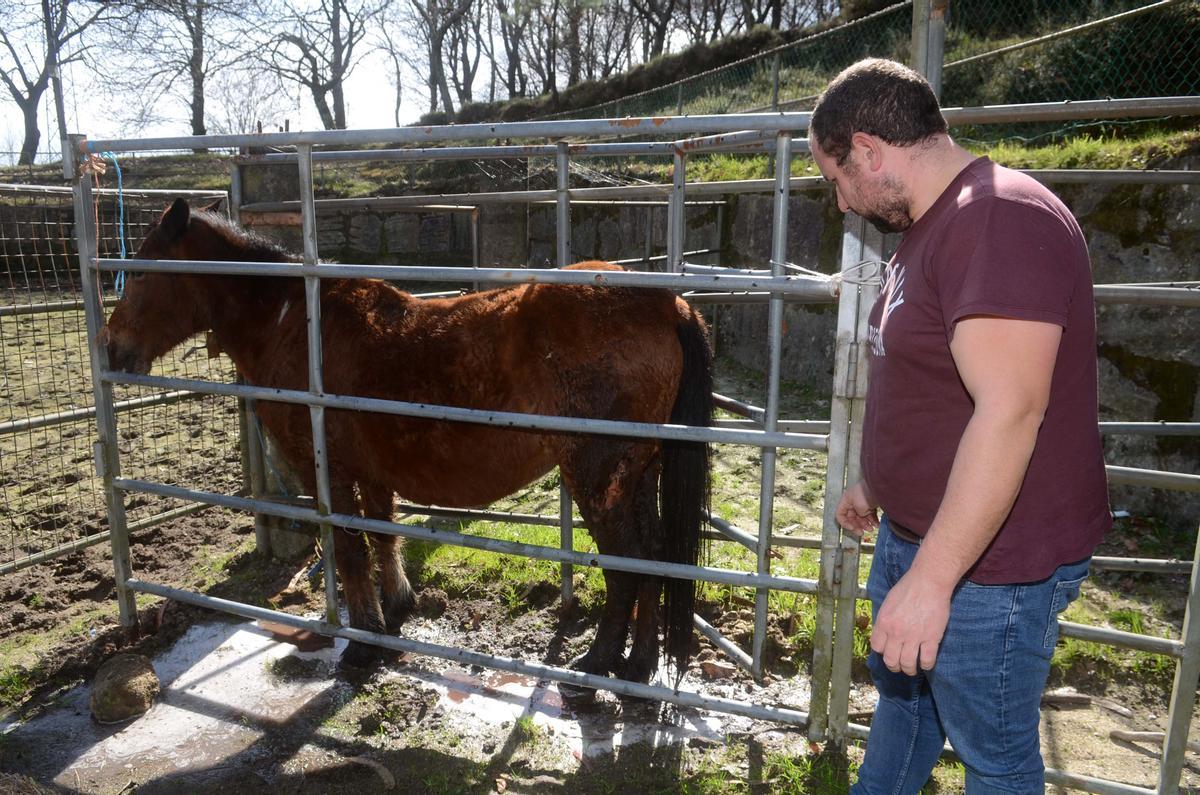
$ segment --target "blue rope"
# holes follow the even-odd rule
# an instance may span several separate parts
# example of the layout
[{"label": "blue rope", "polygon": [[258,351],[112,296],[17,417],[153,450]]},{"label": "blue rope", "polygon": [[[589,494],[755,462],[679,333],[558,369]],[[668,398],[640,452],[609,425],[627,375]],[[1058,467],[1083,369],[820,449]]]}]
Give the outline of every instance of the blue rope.
[{"label": "blue rope", "polygon": [[[116,154],[110,151],[105,151],[101,156],[110,159],[114,166],[117,175],[118,223],[119,249],[121,260],[127,259],[125,228],[125,213],[123,199],[123,183],[121,169]],[[118,272],[115,278],[114,285],[118,298],[123,297],[126,275],[124,270]]]}]

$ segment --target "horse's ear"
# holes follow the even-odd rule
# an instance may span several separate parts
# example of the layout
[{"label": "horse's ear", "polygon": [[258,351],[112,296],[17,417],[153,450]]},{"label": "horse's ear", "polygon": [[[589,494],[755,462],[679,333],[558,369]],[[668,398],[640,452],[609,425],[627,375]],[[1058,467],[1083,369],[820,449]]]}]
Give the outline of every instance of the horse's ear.
[{"label": "horse's ear", "polygon": [[223,200],[220,196],[208,204],[198,208],[203,211],[216,213],[219,212],[220,206]]},{"label": "horse's ear", "polygon": [[178,198],[173,203],[164,213],[160,220],[159,228],[170,241],[182,236],[186,230],[190,214],[190,208],[185,199]]}]

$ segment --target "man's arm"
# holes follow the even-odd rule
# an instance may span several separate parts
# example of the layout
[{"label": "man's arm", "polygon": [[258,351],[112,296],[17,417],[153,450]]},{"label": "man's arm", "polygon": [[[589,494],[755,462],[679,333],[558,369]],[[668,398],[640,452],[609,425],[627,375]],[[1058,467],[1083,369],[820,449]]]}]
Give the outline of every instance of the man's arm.
[{"label": "man's arm", "polygon": [[950,348],[961,379],[975,405],[957,450],[944,498],[909,572],[891,589],[875,621],[871,644],[890,670],[914,674],[918,668],[932,669],[949,614],[950,600],[956,585],[988,546],[1011,509],[1026,472],[1049,399],[1051,379],[1063,328],[1050,323],[973,315],[957,323]]}]

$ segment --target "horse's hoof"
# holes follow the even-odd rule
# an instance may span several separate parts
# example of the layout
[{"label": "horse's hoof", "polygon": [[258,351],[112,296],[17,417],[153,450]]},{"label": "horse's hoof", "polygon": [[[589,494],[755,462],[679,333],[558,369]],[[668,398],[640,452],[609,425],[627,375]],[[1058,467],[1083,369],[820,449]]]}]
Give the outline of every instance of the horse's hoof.
[{"label": "horse's hoof", "polygon": [[347,646],[340,658],[340,667],[357,671],[368,671],[381,665],[385,660],[387,650],[379,647],[351,641]]},{"label": "horse's hoof", "polygon": [[631,657],[624,661],[619,670],[620,677],[628,681],[647,685],[657,670],[657,665],[655,661],[639,660]]},{"label": "horse's hoof", "polygon": [[565,706],[577,710],[586,708],[595,704],[597,693],[596,689],[559,681],[557,685],[560,696]]},{"label": "horse's hoof", "polygon": [[412,614],[418,602],[413,591],[409,589],[404,596],[393,600],[384,599],[383,614],[386,630],[390,634],[398,634],[402,626]]}]

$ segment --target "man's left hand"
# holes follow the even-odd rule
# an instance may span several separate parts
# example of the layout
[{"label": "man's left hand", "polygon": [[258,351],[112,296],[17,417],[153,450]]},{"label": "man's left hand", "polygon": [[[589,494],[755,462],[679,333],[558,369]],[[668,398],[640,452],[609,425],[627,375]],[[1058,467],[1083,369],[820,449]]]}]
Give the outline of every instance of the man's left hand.
[{"label": "man's left hand", "polygon": [[952,589],[948,591],[941,585],[924,580],[909,573],[900,579],[886,597],[875,620],[871,638],[871,648],[878,653],[889,670],[914,676],[920,670],[932,670],[949,617]]}]

